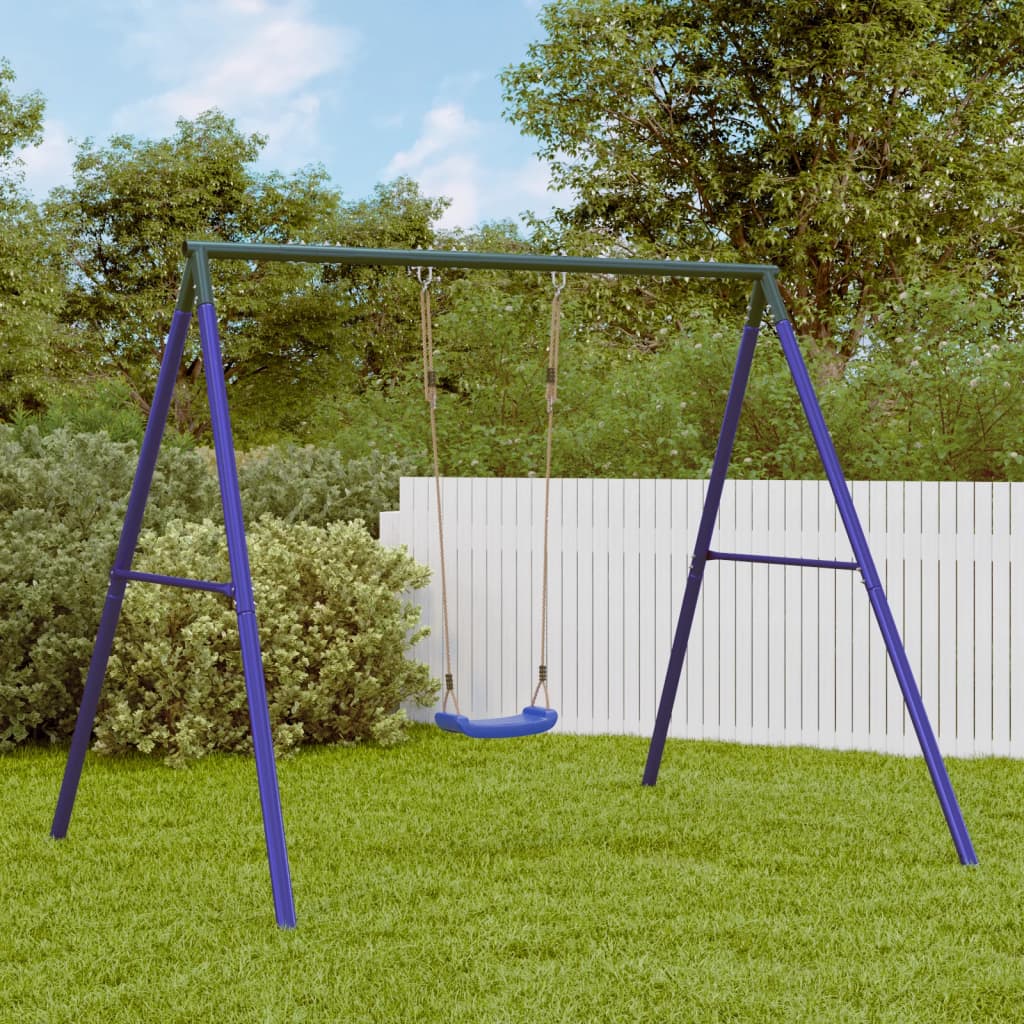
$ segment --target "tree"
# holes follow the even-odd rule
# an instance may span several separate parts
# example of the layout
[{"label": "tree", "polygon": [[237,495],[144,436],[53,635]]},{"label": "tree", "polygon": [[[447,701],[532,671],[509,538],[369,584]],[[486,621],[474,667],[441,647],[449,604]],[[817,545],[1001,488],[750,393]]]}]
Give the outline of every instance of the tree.
[{"label": "tree", "polygon": [[1018,0],[561,0],[545,7],[540,18],[548,37],[530,47],[528,60],[503,75],[509,118],[537,138],[559,186],[573,189],[577,202],[559,215],[564,223],[600,229],[612,238],[656,245],[672,255],[775,263],[799,331],[810,338],[823,376],[837,376],[906,288],[936,272],[969,280],[972,286],[1008,306],[1024,286],[1024,247],[1024,5]]},{"label": "tree", "polygon": [[[395,377],[405,363],[419,354],[416,286],[408,274],[397,273],[393,268],[345,266],[338,265],[325,268],[322,277],[324,285],[334,287],[338,294],[337,326],[343,333],[345,351],[358,373],[357,390],[377,381]],[[400,177],[391,182],[377,185],[371,198],[342,205],[336,243],[347,246],[404,249],[432,248],[435,244],[434,224],[450,204],[447,200],[424,197],[411,179]]]},{"label": "tree", "polygon": [[830,409],[845,466],[863,478],[962,480],[1024,480],[1024,411],[1017,392],[1024,375],[1024,345],[1020,344],[1016,318],[1008,318],[1002,304],[958,282],[932,282],[909,288],[898,310],[878,326],[887,338],[886,344],[851,361],[840,399]]},{"label": "tree", "polygon": [[16,77],[8,61],[0,57],[0,185],[6,198],[21,179],[21,162],[18,156],[18,151],[26,145],[39,144],[42,140],[45,102],[39,93],[30,93],[19,97],[12,94],[10,88]]},{"label": "tree", "polygon": [[[140,408],[147,410],[180,280],[182,240],[217,239],[234,242],[332,244],[411,248],[432,244],[432,221],[443,213],[444,203],[426,198],[406,178],[378,187],[372,199],[346,204],[318,166],[287,176],[252,169],[266,139],[240,133],[231,118],[212,110],[191,121],[179,120],[174,137],[153,141],[118,135],[102,150],[87,144],[76,158],[74,186],[54,193],[47,210],[65,226],[72,240],[69,255],[70,292],[62,315],[76,334],[77,350],[86,375],[116,376],[128,383]],[[217,262],[214,267],[214,286],[236,433],[242,442],[329,435],[322,422],[338,396],[357,390],[415,349],[415,324],[400,300],[404,289],[408,311],[415,311],[414,284],[378,269],[282,263]],[[201,387],[202,357],[194,333],[179,373],[174,414],[178,429],[202,436],[208,427]]]},{"label": "tree", "polygon": [[16,97],[10,90],[16,76],[8,63],[0,58],[0,340],[0,417],[9,417],[19,408],[34,409],[41,405],[48,386],[47,368],[50,362],[49,341],[54,328],[54,315],[59,301],[60,281],[54,262],[54,244],[35,207],[24,192],[20,149],[41,142],[44,102],[37,92]]},{"label": "tree", "polygon": [[[182,266],[181,243],[187,239],[218,239],[227,241],[321,243],[335,238],[341,196],[329,185],[323,168],[307,168],[288,178],[276,172],[260,174],[251,168],[266,141],[262,136],[240,134],[231,119],[213,110],[191,121],[179,120],[174,137],[153,141],[118,135],[103,150],[86,143],[75,160],[73,186],[55,191],[46,207],[50,218],[64,226],[68,237],[69,286],[62,317],[72,332],[81,371],[88,376],[116,376],[127,382],[140,407],[147,410],[178,290]],[[332,338],[323,331],[323,319],[310,315],[330,300],[315,288],[315,275],[307,265],[222,263],[216,265],[215,293],[224,344],[226,376],[232,389],[245,389],[258,376],[279,422],[302,410],[318,388],[329,386],[337,371]],[[195,333],[180,370],[174,414],[179,429],[200,434],[206,429],[205,402],[190,401],[201,373],[202,361]]]}]

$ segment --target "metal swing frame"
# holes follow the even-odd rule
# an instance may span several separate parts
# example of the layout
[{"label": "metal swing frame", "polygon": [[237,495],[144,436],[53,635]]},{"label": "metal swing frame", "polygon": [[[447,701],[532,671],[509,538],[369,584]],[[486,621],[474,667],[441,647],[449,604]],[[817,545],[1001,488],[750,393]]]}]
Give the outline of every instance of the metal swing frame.
[{"label": "metal swing frame", "polygon": [[[478,269],[739,280],[752,283],[747,320],[742,333],[642,782],[653,786],[658,777],[679,680],[707,563],[714,560],[737,560],[860,572],[960,862],[967,866],[978,861],[891,610],[777,284],[778,268],[768,265],[375,249],[349,247],[186,242],[184,271],[152,403],[51,829],[53,839],[66,838],[127,583],[149,583],[211,591],[229,596],[235,603],[275,913],[279,927],[295,928],[296,917],[270,723],[210,267],[215,260],[284,261],[332,264]],[[854,555],[854,563],[712,551],[711,543],[759,331],[768,308]],[[230,566],[230,582],[215,582],[135,572],[131,567],[193,310],[198,322]]]}]

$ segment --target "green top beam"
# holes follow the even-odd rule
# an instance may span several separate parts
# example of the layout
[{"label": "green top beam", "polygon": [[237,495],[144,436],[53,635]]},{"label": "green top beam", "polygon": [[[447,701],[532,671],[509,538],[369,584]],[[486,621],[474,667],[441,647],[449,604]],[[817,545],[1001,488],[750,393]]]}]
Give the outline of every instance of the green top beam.
[{"label": "green top beam", "polygon": [[522,270],[579,273],[754,280],[773,278],[779,271],[774,265],[704,262],[694,262],[563,256],[549,256],[426,250],[400,250],[334,246],[257,244],[189,241],[183,247],[186,255],[212,260],[225,259],[252,261],[284,261],[362,265],[380,265]]}]

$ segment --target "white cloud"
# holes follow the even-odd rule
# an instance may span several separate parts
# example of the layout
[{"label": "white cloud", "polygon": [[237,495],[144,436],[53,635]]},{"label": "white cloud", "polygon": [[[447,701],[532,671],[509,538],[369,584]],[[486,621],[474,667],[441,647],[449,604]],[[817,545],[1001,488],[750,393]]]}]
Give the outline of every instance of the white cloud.
[{"label": "white cloud", "polygon": [[[177,5],[145,7],[127,39],[133,59],[146,63],[149,74],[168,87],[116,111],[115,127],[152,137],[172,129],[177,117],[191,118],[215,106],[237,119],[242,130],[263,132],[270,136],[266,158],[286,163],[304,163],[316,150],[321,105],[316,90],[318,80],[343,68],[351,60],[359,41],[354,31],[318,23],[304,0],[188,0]],[[204,26],[200,44],[195,34],[197,24]],[[159,18],[163,23],[158,29],[153,20]]]},{"label": "white cloud", "polygon": [[25,183],[30,193],[38,199],[43,199],[52,188],[70,183],[76,146],[69,138],[69,133],[62,121],[47,119],[44,125],[44,140],[40,145],[24,149],[20,154],[25,172]]},{"label": "white cloud", "polygon": [[453,201],[440,222],[442,227],[469,226],[479,221],[481,168],[473,144],[480,138],[481,126],[468,117],[460,104],[448,103],[429,110],[422,120],[420,133],[410,147],[395,154],[385,169],[385,176],[389,178],[402,175],[414,178],[426,194],[447,197]]},{"label": "white cloud", "polygon": [[478,162],[474,157],[466,155],[452,155],[432,165],[417,176],[420,186],[427,195],[444,196],[451,200],[451,204],[438,223],[443,228],[470,227],[480,222],[482,214],[481,171]]},{"label": "white cloud", "polygon": [[533,208],[541,213],[554,206],[571,204],[573,194],[567,189],[556,190],[551,187],[551,174],[549,164],[537,157],[532,157],[524,164],[508,172],[507,181],[503,190],[522,196],[525,201],[525,208]]},{"label": "white cloud", "polygon": [[447,103],[430,109],[423,117],[419,134],[408,148],[396,153],[384,170],[385,177],[404,175],[416,180],[426,195],[448,197],[452,203],[439,223],[442,228],[471,228],[487,220],[508,218],[510,209],[521,213],[530,208],[542,216],[560,201],[568,202],[568,194],[549,192],[549,168],[535,157],[514,167],[494,166],[487,162],[487,138],[500,130],[470,119],[460,104]]},{"label": "white cloud", "polygon": [[468,118],[460,104],[447,104],[432,109],[424,116],[420,135],[409,149],[397,153],[388,164],[386,174],[397,175],[422,173],[438,155],[443,155],[454,150],[463,150],[479,133],[479,126]]}]

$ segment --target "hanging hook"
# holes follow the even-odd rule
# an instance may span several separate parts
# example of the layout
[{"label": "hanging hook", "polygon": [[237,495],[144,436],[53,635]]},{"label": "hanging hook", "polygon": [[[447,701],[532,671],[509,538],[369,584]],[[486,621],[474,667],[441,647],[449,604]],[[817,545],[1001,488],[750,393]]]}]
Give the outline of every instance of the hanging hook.
[{"label": "hanging hook", "polygon": [[555,296],[559,297],[566,286],[567,280],[567,276],[566,272],[561,272],[561,281],[558,280],[558,272],[552,270],[551,274],[552,282],[555,287]]},{"label": "hanging hook", "polygon": [[[423,267],[415,267],[417,279],[424,291],[425,291],[430,287],[433,276],[433,266],[425,268]],[[425,281],[423,274],[424,268],[427,271]]]}]

